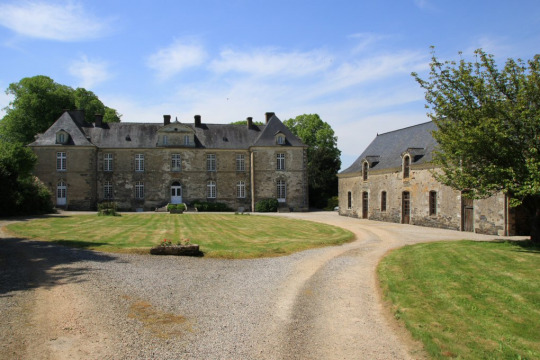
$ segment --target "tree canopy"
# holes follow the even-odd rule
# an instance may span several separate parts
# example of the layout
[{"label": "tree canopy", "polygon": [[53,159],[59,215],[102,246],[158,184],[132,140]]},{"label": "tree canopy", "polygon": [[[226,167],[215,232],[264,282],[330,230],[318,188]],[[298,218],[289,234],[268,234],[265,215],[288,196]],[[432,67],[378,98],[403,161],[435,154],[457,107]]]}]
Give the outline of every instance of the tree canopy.
[{"label": "tree canopy", "polygon": [[426,105],[431,111],[428,115],[439,128],[432,134],[439,144],[439,148],[434,157],[434,163],[440,166],[441,172],[434,174],[439,181],[456,189],[466,191],[472,198],[483,198],[501,191],[511,196],[511,206],[523,204],[530,210],[532,222],[532,240],[540,241],[540,138],[540,54],[528,61],[508,59],[501,70],[497,65],[494,56],[477,49],[473,63],[462,59],[458,62],[450,61],[441,62],[433,53],[428,80],[422,80],[416,72],[412,74],[425,91]]},{"label": "tree canopy", "polygon": [[331,126],[325,122],[316,114],[304,114],[292,119],[285,120],[284,124],[309,147],[307,151],[308,167],[307,165],[310,205],[318,208],[322,208],[326,206],[329,198],[337,195],[338,189],[338,180],[336,175],[341,166],[340,156],[341,152],[337,147],[337,139]]},{"label": "tree canopy", "polygon": [[[247,125],[247,120],[238,120],[240,121],[235,121],[230,123],[230,124],[237,125]],[[253,124],[256,125],[264,125],[263,122],[259,121],[253,121]]]},{"label": "tree canopy", "polygon": [[103,114],[105,122],[120,122],[120,116],[115,109],[106,107],[94,93],[83,88],[74,89],[68,86],[56,83],[52,78],[40,75],[21,79],[19,82],[10,84],[5,93],[14,97],[6,109],[6,114],[0,121],[0,135],[4,140],[20,142],[26,144],[32,142],[36,134],[42,133],[51,126],[66,109],[83,109],[87,119],[93,119],[95,114]]}]

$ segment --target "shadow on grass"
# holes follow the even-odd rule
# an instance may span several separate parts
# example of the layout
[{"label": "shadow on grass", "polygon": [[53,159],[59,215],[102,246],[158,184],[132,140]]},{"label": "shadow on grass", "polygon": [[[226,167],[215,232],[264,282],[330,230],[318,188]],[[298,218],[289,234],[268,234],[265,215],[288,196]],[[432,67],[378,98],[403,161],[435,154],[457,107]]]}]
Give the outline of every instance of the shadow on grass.
[{"label": "shadow on grass", "polygon": [[[116,257],[106,254],[91,251],[79,248],[61,246],[50,242],[37,241],[14,237],[6,236],[0,238],[0,297],[9,296],[11,292],[28,290],[41,287],[51,287],[68,282],[80,282],[85,281],[85,274],[94,271],[92,267],[88,262],[99,262],[118,261]],[[91,244],[80,244],[82,248]]]},{"label": "shadow on grass", "polygon": [[530,240],[501,240],[497,239],[490,242],[501,243],[505,243],[511,245],[515,247],[515,251],[533,253],[540,254],[540,244],[535,243]]}]

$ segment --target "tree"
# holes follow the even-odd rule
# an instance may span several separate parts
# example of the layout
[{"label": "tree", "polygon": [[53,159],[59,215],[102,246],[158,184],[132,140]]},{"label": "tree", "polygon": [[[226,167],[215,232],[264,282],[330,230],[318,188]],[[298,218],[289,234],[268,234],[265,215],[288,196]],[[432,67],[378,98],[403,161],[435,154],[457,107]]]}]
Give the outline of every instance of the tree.
[{"label": "tree", "polygon": [[537,244],[540,240],[540,54],[528,61],[508,59],[503,69],[499,69],[493,56],[479,49],[475,51],[475,62],[461,61],[439,61],[433,53],[428,80],[423,80],[415,73],[411,74],[425,91],[426,105],[431,111],[428,115],[439,128],[432,134],[439,144],[439,148],[434,157],[434,162],[442,170],[434,175],[442,183],[462,191],[472,198],[485,198],[501,191],[511,197],[511,206],[524,205],[529,212],[531,220],[531,239]]},{"label": "tree", "polygon": [[316,114],[305,114],[300,115],[295,118],[284,121],[285,125],[308,146],[307,155],[308,164],[307,168],[309,189],[310,205],[319,208],[323,208],[327,205],[328,199],[338,194],[338,180],[336,175],[341,166],[340,156],[341,152],[337,147],[337,139],[331,126],[325,122]]},{"label": "tree", "polygon": [[90,122],[96,113],[104,114],[104,122],[120,122],[120,117],[115,110],[104,106],[95,94],[82,88],[74,89],[68,86],[59,84],[47,76],[40,75],[22,79],[17,83],[13,83],[8,86],[6,93],[15,97],[5,109],[7,114],[0,121],[0,136],[4,139],[28,144],[33,141],[36,134],[42,133],[52,125],[65,109],[83,109]]},{"label": "tree", "polygon": [[[240,121],[235,121],[230,123],[230,124],[237,125],[247,125],[247,120],[238,120]],[[253,125],[264,125],[263,122],[257,121],[253,121]]]}]

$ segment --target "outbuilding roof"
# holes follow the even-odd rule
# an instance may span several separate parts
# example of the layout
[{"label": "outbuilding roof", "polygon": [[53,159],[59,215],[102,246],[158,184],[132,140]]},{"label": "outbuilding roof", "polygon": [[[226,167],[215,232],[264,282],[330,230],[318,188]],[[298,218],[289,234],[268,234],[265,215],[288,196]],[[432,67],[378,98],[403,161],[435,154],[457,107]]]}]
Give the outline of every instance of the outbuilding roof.
[{"label": "outbuilding roof", "polygon": [[411,163],[416,164],[429,163],[432,159],[432,153],[438,144],[432,135],[432,131],[437,129],[436,125],[432,122],[427,122],[421,124],[377,135],[376,137],[348,169],[343,170],[340,174],[346,174],[360,172],[362,171],[362,164],[365,160],[370,162],[370,169],[375,170],[395,168],[401,166],[402,162],[402,156],[406,153],[412,156]]}]

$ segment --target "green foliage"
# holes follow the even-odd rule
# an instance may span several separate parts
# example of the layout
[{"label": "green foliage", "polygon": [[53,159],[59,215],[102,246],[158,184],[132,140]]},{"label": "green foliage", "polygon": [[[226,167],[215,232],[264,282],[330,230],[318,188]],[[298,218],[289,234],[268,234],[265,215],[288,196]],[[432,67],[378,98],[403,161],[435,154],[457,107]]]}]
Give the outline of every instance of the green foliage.
[{"label": "green foliage", "polygon": [[498,68],[493,56],[477,49],[474,63],[463,60],[457,62],[449,61],[441,62],[433,54],[429,79],[424,81],[416,73],[412,74],[424,90],[430,117],[437,125],[439,129],[432,134],[440,146],[433,159],[442,171],[434,174],[439,181],[458,190],[466,190],[472,198],[484,198],[501,191],[511,196],[513,206],[523,203],[536,217],[533,227],[533,237],[540,242],[540,236],[536,235],[540,229],[540,54],[528,61],[508,59],[502,69]]},{"label": "green foliage", "polygon": [[30,149],[19,143],[13,143],[0,140],[0,200],[0,215],[4,216],[9,215],[36,214],[51,212],[53,208],[51,201],[51,195],[44,185],[31,175],[31,171],[36,161],[36,157]]},{"label": "green foliage", "polygon": [[185,211],[186,209],[185,205],[183,204],[168,204],[167,207],[167,211],[176,210],[181,211]]},{"label": "green foliage", "polygon": [[434,359],[540,359],[540,343],[537,338],[540,333],[540,313],[537,306],[540,302],[540,278],[537,271],[540,258],[539,247],[523,241],[509,242],[484,242],[462,241],[458,242],[441,242],[406,246],[391,253],[381,261],[378,267],[378,275],[385,298],[393,303],[394,316],[403,321],[413,336],[424,343],[424,347]]},{"label": "green foliage", "polygon": [[316,114],[304,114],[292,119],[284,120],[284,124],[309,147],[307,151],[308,164],[307,164],[310,206],[321,208],[325,207],[329,198],[336,195],[338,190],[338,183],[337,174],[341,166],[340,156],[341,152],[337,147],[337,139],[331,126],[325,122]]},{"label": "green foliage", "polygon": [[[246,125],[247,127],[247,120],[242,120],[238,121],[235,121],[230,123],[230,124],[237,125]],[[264,123],[259,121],[253,121],[253,125],[264,125]]]},{"label": "green foliage", "polygon": [[279,204],[278,200],[274,198],[268,198],[270,199],[265,199],[258,201],[255,205],[255,211],[258,212],[277,212],[277,211]]},{"label": "green foliage", "polygon": [[325,208],[325,210],[329,211],[333,211],[339,204],[339,198],[338,196],[334,196],[330,198],[329,197],[327,204],[327,205]]},{"label": "green foliage", "polygon": [[5,108],[6,114],[0,122],[0,136],[10,141],[15,141],[27,144],[33,141],[36,134],[45,132],[66,109],[84,109],[87,121],[92,122],[95,114],[104,114],[104,122],[120,122],[120,115],[113,109],[106,107],[95,94],[82,88],[75,89],[58,83],[46,76],[40,75],[21,79],[18,83],[13,83],[8,86],[6,93],[14,97],[9,106]]},{"label": "green foliage", "polygon": [[117,203],[113,201],[104,201],[100,203],[99,203],[97,207],[98,207],[98,216],[120,216],[117,212]]},{"label": "green foliage", "polygon": [[233,210],[226,205],[226,204],[218,202],[205,202],[197,200],[196,200],[191,203],[191,204],[197,211],[204,212],[226,212],[231,211]]}]

